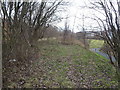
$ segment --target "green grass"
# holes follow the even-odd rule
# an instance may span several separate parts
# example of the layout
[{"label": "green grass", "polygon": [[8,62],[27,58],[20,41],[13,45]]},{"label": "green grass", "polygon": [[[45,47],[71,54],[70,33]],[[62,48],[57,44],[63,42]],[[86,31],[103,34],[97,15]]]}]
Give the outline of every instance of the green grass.
[{"label": "green grass", "polygon": [[103,46],[104,42],[103,40],[90,40],[90,48],[101,48]]},{"label": "green grass", "polygon": [[[62,87],[63,88],[79,88],[77,87],[84,88],[105,88],[116,87],[117,85],[117,81],[115,72],[115,68],[110,64],[109,64],[107,59],[103,58],[96,54],[77,45],[65,45],[59,44],[56,42],[43,42],[42,44],[38,44],[40,56],[39,59],[34,62],[33,61],[33,69],[31,70],[35,72],[26,78],[26,83],[22,86],[28,88],[37,86],[43,88],[43,87],[58,88]],[[10,85],[13,85],[14,87],[14,83]]]}]

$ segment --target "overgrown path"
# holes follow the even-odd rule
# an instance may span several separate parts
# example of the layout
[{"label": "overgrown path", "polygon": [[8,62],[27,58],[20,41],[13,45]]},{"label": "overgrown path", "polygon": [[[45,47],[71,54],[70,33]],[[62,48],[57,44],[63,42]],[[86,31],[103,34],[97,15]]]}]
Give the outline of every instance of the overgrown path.
[{"label": "overgrown path", "polygon": [[86,50],[80,46],[76,45],[64,45],[56,43],[51,42],[47,43],[46,42],[41,44],[38,44],[39,48],[39,56],[40,56],[38,60],[34,61],[31,67],[29,67],[29,76],[25,76],[24,81],[25,79],[25,83],[21,86],[24,87],[32,87],[51,88],[61,88],[59,87],[66,88],[90,88],[101,87],[101,88],[105,87],[109,88],[111,87],[115,88],[117,85],[117,80],[115,77],[115,68],[110,65],[106,59],[102,57],[96,55],[90,51],[88,50]]}]

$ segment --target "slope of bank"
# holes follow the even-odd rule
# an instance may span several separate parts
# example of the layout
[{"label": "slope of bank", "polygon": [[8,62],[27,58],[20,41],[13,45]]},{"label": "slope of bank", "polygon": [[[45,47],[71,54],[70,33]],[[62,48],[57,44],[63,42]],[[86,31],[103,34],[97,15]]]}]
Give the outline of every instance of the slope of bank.
[{"label": "slope of bank", "polygon": [[[24,87],[28,88],[32,87],[47,88],[88,88],[116,88],[118,83],[117,84],[117,79],[115,73],[116,72],[114,67],[110,64],[109,65],[109,60],[106,59],[102,57],[97,56],[97,55],[90,51],[85,49],[82,47],[78,45],[64,45],[53,41],[51,42],[43,41],[45,42],[41,42],[38,44],[39,50],[39,59],[34,61],[29,69],[24,71],[29,71],[28,74],[29,75],[23,74],[22,73],[21,77],[15,77],[14,78],[15,74],[13,74],[14,80],[17,79],[16,81],[11,80],[8,85],[8,87]],[[18,84],[23,81],[24,81],[24,83],[20,85]]]}]

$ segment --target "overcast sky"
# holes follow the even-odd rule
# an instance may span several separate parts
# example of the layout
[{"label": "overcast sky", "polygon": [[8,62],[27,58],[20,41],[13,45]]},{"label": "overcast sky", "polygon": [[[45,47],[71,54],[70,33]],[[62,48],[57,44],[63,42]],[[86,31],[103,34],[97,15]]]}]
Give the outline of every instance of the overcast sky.
[{"label": "overcast sky", "polygon": [[[94,14],[93,10],[91,10],[87,8],[86,8],[83,6],[89,5],[89,1],[87,0],[69,0],[70,4],[67,8],[67,11],[65,12],[60,13],[61,16],[65,18],[66,17],[68,16],[69,17],[67,21],[68,21],[68,24],[70,28],[71,29],[75,32],[81,31],[82,29],[83,23],[83,19],[84,17],[84,22],[85,28],[87,28],[93,25],[94,23],[95,25],[95,21],[85,17],[89,17],[93,15]],[[57,24],[55,24],[59,27],[64,28],[65,20],[64,18],[63,20]]]},{"label": "overcast sky", "polygon": [[[65,12],[60,13],[59,15],[65,18],[68,16],[69,17],[67,21],[68,21],[68,24],[71,30],[75,31],[73,32],[78,32],[82,30],[83,22],[83,16],[84,18],[84,24],[85,26],[83,27],[87,30],[88,30],[94,27],[99,26],[95,23],[97,22],[91,19],[86,17],[93,17],[94,13],[95,14],[100,17],[104,17],[101,15],[99,14],[101,13],[95,12],[96,11],[90,9],[86,7],[83,6],[87,6],[91,4],[90,3],[89,0],[69,0],[70,4],[67,8],[67,11]],[[65,20],[64,18],[61,22],[57,23],[54,24],[59,27],[64,28]]]},{"label": "overcast sky", "polygon": [[[91,17],[95,18],[95,15],[101,18],[104,18],[103,15],[96,11],[88,8],[89,7],[86,7],[91,5],[90,2],[93,1],[91,2],[95,1],[99,1],[97,0],[64,0],[64,2],[69,2],[69,6],[68,4],[66,11],[61,12],[57,13],[57,15],[64,18],[69,17],[67,20],[70,30],[74,30],[72,31],[77,32],[82,31],[83,25],[83,17],[84,19],[84,27],[87,31],[88,30],[92,29],[92,31],[94,27],[98,27],[98,25],[96,21],[92,19],[88,18]],[[65,23],[65,19],[63,19],[59,22],[55,22],[54,25],[60,28],[64,29],[65,25],[64,27]],[[42,0],[34,0],[39,2]],[[48,1],[53,1],[54,3],[54,0],[50,0]],[[117,0],[111,0],[114,2]],[[22,0],[25,1],[27,0]]]}]

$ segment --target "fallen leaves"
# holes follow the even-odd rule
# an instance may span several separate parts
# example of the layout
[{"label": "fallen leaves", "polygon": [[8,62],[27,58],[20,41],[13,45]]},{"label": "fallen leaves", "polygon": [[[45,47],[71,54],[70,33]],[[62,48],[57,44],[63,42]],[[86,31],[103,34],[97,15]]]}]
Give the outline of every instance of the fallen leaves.
[{"label": "fallen leaves", "polygon": [[[107,76],[109,75],[105,73],[112,68],[109,68],[104,70],[104,68],[100,68],[104,63],[100,62],[96,62],[92,56],[92,53],[91,55],[87,55],[91,53],[87,51],[86,51],[78,46],[70,45],[72,46],[66,45],[68,46],[62,45],[51,45],[47,46],[47,45],[42,47],[40,51],[40,58],[34,61],[32,61],[31,65],[27,65],[26,67],[17,68],[13,68],[10,74],[14,78],[10,78],[8,87],[30,87],[49,88],[57,88],[61,87],[68,88],[84,88],[103,87],[115,87],[116,81],[112,80],[112,78]],[[87,54],[81,55],[83,54],[81,53],[89,53]],[[106,84],[110,82],[112,83],[108,85]],[[17,81],[14,79],[18,79]],[[99,63],[103,63],[101,64]],[[98,65],[102,65],[100,66]],[[100,69],[102,70],[99,70]],[[16,73],[17,72],[19,73]],[[97,80],[99,81],[96,81]]]}]

